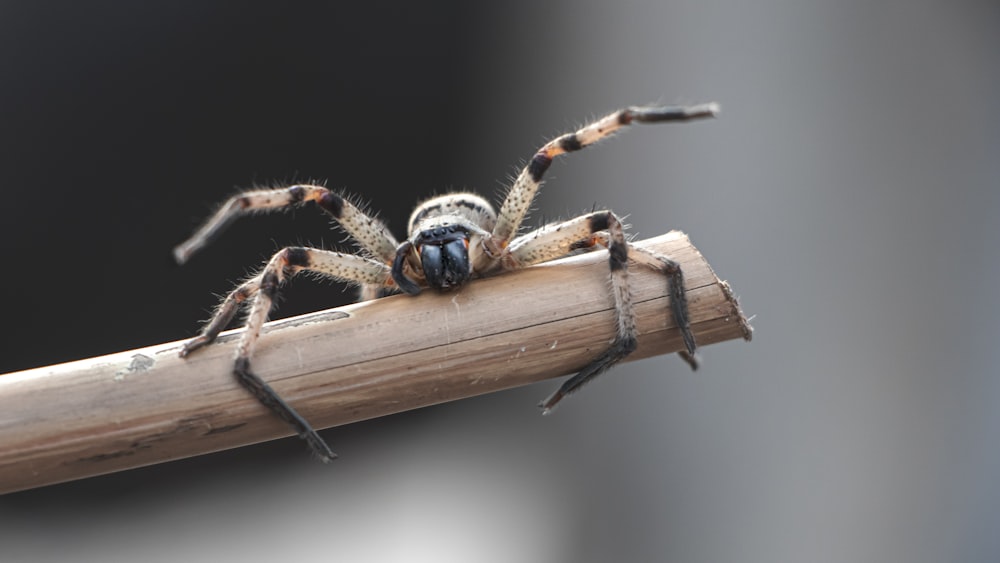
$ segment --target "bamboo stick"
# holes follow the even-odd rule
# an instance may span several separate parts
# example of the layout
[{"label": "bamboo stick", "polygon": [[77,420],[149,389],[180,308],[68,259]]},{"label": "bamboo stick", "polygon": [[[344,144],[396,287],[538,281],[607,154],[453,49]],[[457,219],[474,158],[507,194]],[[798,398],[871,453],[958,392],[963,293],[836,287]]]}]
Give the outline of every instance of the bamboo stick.
[{"label": "bamboo stick", "polygon": [[[457,291],[443,294],[428,291],[415,298],[402,295],[267,323],[253,362],[254,369],[317,428],[325,428],[522,385],[575,372],[606,347],[616,329],[608,287],[607,255],[603,250],[471,283]],[[291,430],[240,386],[231,373],[237,331],[228,331],[214,344],[184,359],[178,358],[179,341],[0,376],[0,494],[202,454],[291,435]],[[727,284],[721,281],[683,233],[674,232],[637,243],[666,254],[683,264],[693,329],[700,346],[735,338],[750,339],[751,330]],[[630,272],[640,334],[638,349],[628,360],[679,351],[684,346],[667,307],[665,276],[636,265]]]}]

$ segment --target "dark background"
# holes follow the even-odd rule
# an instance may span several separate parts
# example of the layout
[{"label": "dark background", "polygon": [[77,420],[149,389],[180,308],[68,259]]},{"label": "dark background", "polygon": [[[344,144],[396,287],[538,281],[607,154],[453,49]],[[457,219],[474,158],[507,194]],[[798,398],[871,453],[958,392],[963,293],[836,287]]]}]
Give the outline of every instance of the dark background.
[{"label": "dark background", "polygon": [[[170,249],[238,188],[316,179],[363,196],[400,235],[412,205],[437,191],[471,188],[491,197],[544,140],[625,104],[719,101],[724,113],[714,122],[640,129],[553,165],[534,217],[567,217],[603,205],[625,214],[640,237],[684,229],[755,315],[756,340],[705,348],[705,368],[692,375],[676,357],[655,358],[623,366],[544,420],[533,406],[553,384],[548,383],[323,432],[342,457],[331,467],[320,466],[292,439],[5,496],[0,502],[0,552],[4,561],[93,561],[263,559],[574,561],[994,561],[999,556],[1000,486],[997,274],[1000,155],[1000,12],[994,2],[833,1],[741,3],[719,2],[514,3],[476,7],[457,2],[427,6],[174,4],[0,2],[0,288],[6,315],[0,374],[192,336],[222,293],[280,246],[300,242],[337,246],[341,238],[314,209],[243,220],[183,268],[171,264]],[[292,282],[278,315],[321,309],[351,300],[339,287],[303,279]]]}]

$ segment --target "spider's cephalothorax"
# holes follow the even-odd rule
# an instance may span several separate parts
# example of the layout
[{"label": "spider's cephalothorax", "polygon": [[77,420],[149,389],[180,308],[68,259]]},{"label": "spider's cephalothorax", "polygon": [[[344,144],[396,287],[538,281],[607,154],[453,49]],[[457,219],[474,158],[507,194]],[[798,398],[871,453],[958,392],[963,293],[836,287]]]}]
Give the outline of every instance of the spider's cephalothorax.
[{"label": "spider's cephalothorax", "polygon": [[405,275],[404,266],[409,263],[411,270],[422,274],[423,280],[428,287],[440,290],[451,289],[461,285],[477,273],[473,266],[484,237],[488,237],[496,222],[496,214],[488,202],[479,196],[469,193],[456,193],[430,199],[419,206],[410,217],[408,231],[411,237],[398,247],[392,269],[392,277],[398,287],[409,294],[417,294],[420,290],[420,282]]},{"label": "spider's cephalothorax", "polygon": [[237,349],[233,374],[258,400],[291,425],[324,462],[337,457],[309,424],[249,367],[254,348],[282,282],[302,270],[360,285],[363,300],[400,290],[415,295],[424,287],[442,290],[455,288],[474,278],[522,268],[559,258],[575,251],[597,248],[608,249],[611,292],[616,314],[617,335],[611,345],[540,404],[549,413],[559,401],[631,353],[637,344],[636,323],[628,282],[628,261],[663,272],[670,297],[670,311],[682,333],[686,350],[680,355],[696,368],[695,342],[688,317],[683,274],[678,263],[666,256],[628,244],[620,219],[611,211],[595,211],[564,222],[547,225],[519,236],[518,232],[546,172],[555,156],[584,148],[633,123],[649,123],[690,120],[714,116],[719,109],[715,103],[685,107],[632,107],[621,110],[547,143],[537,151],[513,182],[498,213],[483,198],[466,192],[435,197],[418,206],[409,219],[408,238],[399,244],[382,223],[362,211],[346,198],[318,185],[296,185],[285,188],[246,192],[228,200],[192,237],[174,249],[175,258],[182,263],[219,233],[230,221],[244,212],[279,209],[312,202],[334,218],[362,249],[362,254],[350,254],[315,248],[287,247],[276,253],[259,273],[230,292],[200,334],[182,347],[182,357],[212,342],[247,302],[251,306]]}]

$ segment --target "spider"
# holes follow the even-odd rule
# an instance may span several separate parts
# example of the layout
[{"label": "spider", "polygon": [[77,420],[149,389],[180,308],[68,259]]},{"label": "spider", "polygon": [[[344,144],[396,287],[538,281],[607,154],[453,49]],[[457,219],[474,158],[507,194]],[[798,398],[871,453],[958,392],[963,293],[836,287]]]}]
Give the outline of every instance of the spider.
[{"label": "spider", "polygon": [[349,198],[318,185],[294,185],[284,188],[250,191],[232,197],[187,240],[173,249],[176,260],[182,264],[221,232],[234,219],[246,212],[280,210],[312,202],[336,220],[362,250],[357,255],[316,248],[287,246],[273,255],[260,272],[234,289],[224,299],[198,336],[186,342],[180,353],[183,358],[214,341],[242,307],[250,307],[236,350],[233,373],[244,387],[295,430],[320,460],[327,462],[337,457],[312,426],[251,369],[251,358],[282,282],[303,271],[359,285],[362,301],[401,291],[414,296],[426,287],[442,291],[456,289],[472,279],[524,268],[580,251],[602,248],[608,249],[611,288],[618,332],[608,348],[539,404],[546,415],[564,398],[633,352],[637,345],[636,322],[630,294],[627,265],[629,260],[664,273],[670,299],[670,312],[682,332],[685,350],[679,354],[696,370],[696,343],[689,323],[682,268],[673,259],[628,243],[621,219],[610,210],[594,211],[566,221],[550,224],[519,236],[518,231],[554,157],[587,147],[631,124],[685,121],[716,116],[719,105],[712,103],[691,106],[631,107],[616,111],[573,132],[559,136],[540,147],[513,182],[497,214],[487,200],[471,193],[454,193],[433,198],[420,204],[409,218],[408,237],[399,243],[381,222],[357,207]]}]

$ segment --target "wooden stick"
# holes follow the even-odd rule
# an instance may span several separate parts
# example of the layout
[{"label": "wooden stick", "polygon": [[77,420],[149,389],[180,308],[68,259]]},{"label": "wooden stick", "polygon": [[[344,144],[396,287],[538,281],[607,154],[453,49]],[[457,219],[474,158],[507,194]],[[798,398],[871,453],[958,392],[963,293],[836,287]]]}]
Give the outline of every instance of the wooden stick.
[{"label": "wooden stick", "polygon": [[[476,282],[450,293],[425,292],[418,297],[398,296],[268,323],[254,359],[254,369],[317,428],[324,428],[522,385],[575,372],[606,347],[616,330],[608,284],[607,255],[603,250]],[[290,429],[238,384],[231,372],[237,331],[228,331],[216,343],[184,359],[178,357],[181,341],[0,376],[0,492],[9,492],[231,448],[290,435]],[[750,339],[751,330],[727,284],[719,279],[684,234],[675,232],[638,243],[668,255],[683,264],[693,329],[700,346],[734,338]],[[684,346],[667,308],[665,276],[638,265],[629,268],[641,337],[631,360],[678,351]]]}]

